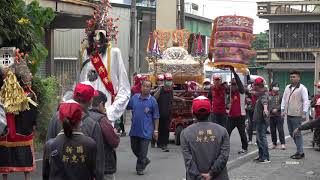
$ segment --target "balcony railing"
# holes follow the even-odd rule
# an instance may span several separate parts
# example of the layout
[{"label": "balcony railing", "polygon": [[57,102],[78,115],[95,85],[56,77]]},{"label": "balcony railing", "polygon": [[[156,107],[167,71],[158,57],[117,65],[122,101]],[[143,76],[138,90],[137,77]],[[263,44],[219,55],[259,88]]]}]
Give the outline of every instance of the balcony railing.
[{"label": "balcony railing", "polygon": [[257,2],[257,16],[263,17],[261,16],[280,15],[320,15],[320,1],[281,1],[279,2]]},{"label": "balcony railing", "polygon": [[146,0],[142,0],[141,2],[137,2],[136,6],[137,5],[138,6],[147,7],[156,8],[156,1]]},{"label": "balcony railing", "polygon": [[278,62],[314,62],[315,60],[315,54],[320,52],[320,48],[298,48],[300,49],[292,48],[270,48],[268,49],[261,49],[256,51],[257,53],[256,61],[259,63]]}]

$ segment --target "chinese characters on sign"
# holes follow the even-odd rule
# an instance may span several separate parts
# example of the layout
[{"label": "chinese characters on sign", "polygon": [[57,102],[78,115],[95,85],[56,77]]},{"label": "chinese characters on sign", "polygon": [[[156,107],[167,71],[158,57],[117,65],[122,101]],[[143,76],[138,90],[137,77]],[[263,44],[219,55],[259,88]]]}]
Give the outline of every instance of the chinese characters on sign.
[{"label": "chinese characters on sign", "polygon": [[197,132],[199,133],[198,134],[196,138],[196,142],[203,143],[205,143],[214,142],[216,137],[215,136],[213,132],[211,131],[213,130],[201,130]]},{"label": "chinese characters on sign", "polygon": [[86,157],[84,153],[83,146],[71,147],[73,146],[68,146],[65,148],[65,152],[62,157],[62,162],[67,163],[72,163],[76,164],[80,162],[80,163],[84,163],[86,161]]}]

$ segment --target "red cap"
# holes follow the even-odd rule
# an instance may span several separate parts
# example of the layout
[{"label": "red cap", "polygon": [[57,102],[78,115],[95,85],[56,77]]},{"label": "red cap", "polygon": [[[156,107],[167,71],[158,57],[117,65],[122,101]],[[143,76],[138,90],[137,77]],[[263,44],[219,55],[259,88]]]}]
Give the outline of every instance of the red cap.
[{"label": "red cap", "polygon": [[78,83],[75,88],[73,97],[84,101],[90,101],[93,97],[98,95],[98,93],[93,87],[89,81],[85,81],[85,82]]},{"label": "red cap", "polygon": [[221,80],[222,79],[221,75],[217,74],[213,76],[213,79],[216,80]]},{"label": "red cap", "polygon": [[142,81],[147,80],[147,76],[145,76],[141,74],[138,74],[134,77],[134,81],[137,83]]},{"label": "red cap", "polygon": [[171,73],[165,73],[164,75],[164,79],[167,80],[172,80],[173,78]]},{"label": "red cap", "polygon": [[197,82],[193,81],[187,81],[186,83],[188,87],[188,90],[191,91],[196,91],[197,90],[197,86],[198,86]]},{"label": "red cap", "polygon": [[140,74],[136,74],[138,75],[134,76],[134,80],[135,82],[140,80],[140,79],[142,75]]},{"label": "red cap", "polygon": [[195,98],[192,103],[192,112],[196,114],[208,114],[210,113],[211,103],[210,105],[210,100],[204,96],[200,96],[196,98]]},{"label": "red cap", "polygon": [[164,80],[164,76],[165,75],[161,74],[157,76],[157,81],[163,81]]},{"label": "red cap", "polygon": [[254,80],[254,84],[264,84],[264,79],[260,77],[259,77]]},{"label": "red cap", "polygon": [[83,112],[81,105],[73,100],[69,100],[65,102],[60,104],[59,109],[59,120],[61,121],[65,121],[63,120],[67,119],[71,122],[69,123],[75,124],[81,121],[82,116]]}]

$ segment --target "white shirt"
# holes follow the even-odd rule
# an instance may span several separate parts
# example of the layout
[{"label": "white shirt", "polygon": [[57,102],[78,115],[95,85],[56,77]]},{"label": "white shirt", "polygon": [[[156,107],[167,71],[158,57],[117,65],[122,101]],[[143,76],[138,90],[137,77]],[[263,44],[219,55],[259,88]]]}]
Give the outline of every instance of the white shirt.
[{"label": "white shirt", "polygon": [[[309,104],[310,104],[309,102],[308,91],[306,87],[304,85],[300,84],[300,85],[302,89],[301,94],[303,102],[303,112],[306,113],[309,111]],[[282,99],[281,106],[281,111],[284,112],[285,106],[286,101],[288,101],[288,99],[285,99],[285,95],[284,94]],[[289,85],[287,85],[287,86],[284,93],[285,93],[287,89],[289,89],[289,93],[293,93],[292,92],[295,88],[295,86]]]},{"label": "white shirt", "polygon": [[[115,101],[111,104],[112,97],[109,91],[105,87],[101,79],[98,74],[98,79],[92,82],[91,82],[95,89],[105,93],[108,99],[106,106],[107,116],[110,121],[114,121],[120,118],[124,112],[129,101],[130,97],[130,85],[125,67],[121,56],[121,52],[119,48],[111,48],[111,59],[110,72],[109,72],[115,93],[116,94]],[[90,60],[81,70],[80,78],[80,82],[84,81],[88,81],[88,77],[87,74],[92,70],[96,70]],[[107,50],[105,54],[102,58],[103,64],[108,71],[108,62],[107,59],[108,54]],[[85,49],[83,56],[83,62],[89,58]]]}]

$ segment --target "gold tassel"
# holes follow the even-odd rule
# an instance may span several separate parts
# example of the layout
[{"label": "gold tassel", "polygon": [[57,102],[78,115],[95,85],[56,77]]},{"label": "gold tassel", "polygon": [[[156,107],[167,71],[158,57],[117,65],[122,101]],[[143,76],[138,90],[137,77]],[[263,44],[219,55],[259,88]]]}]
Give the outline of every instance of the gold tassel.
[{"label": "gold tassel", "polygon": [[5,109],[7,113],[18,113],[22,111],[29,110],[29,102],[27,97],[25,94],[23,89],[19,84],[15,76],[12,71],[8,71],[6,78],[5,78],[3,86],[1,87],[0,94],[0,101],[4,106]]}]

